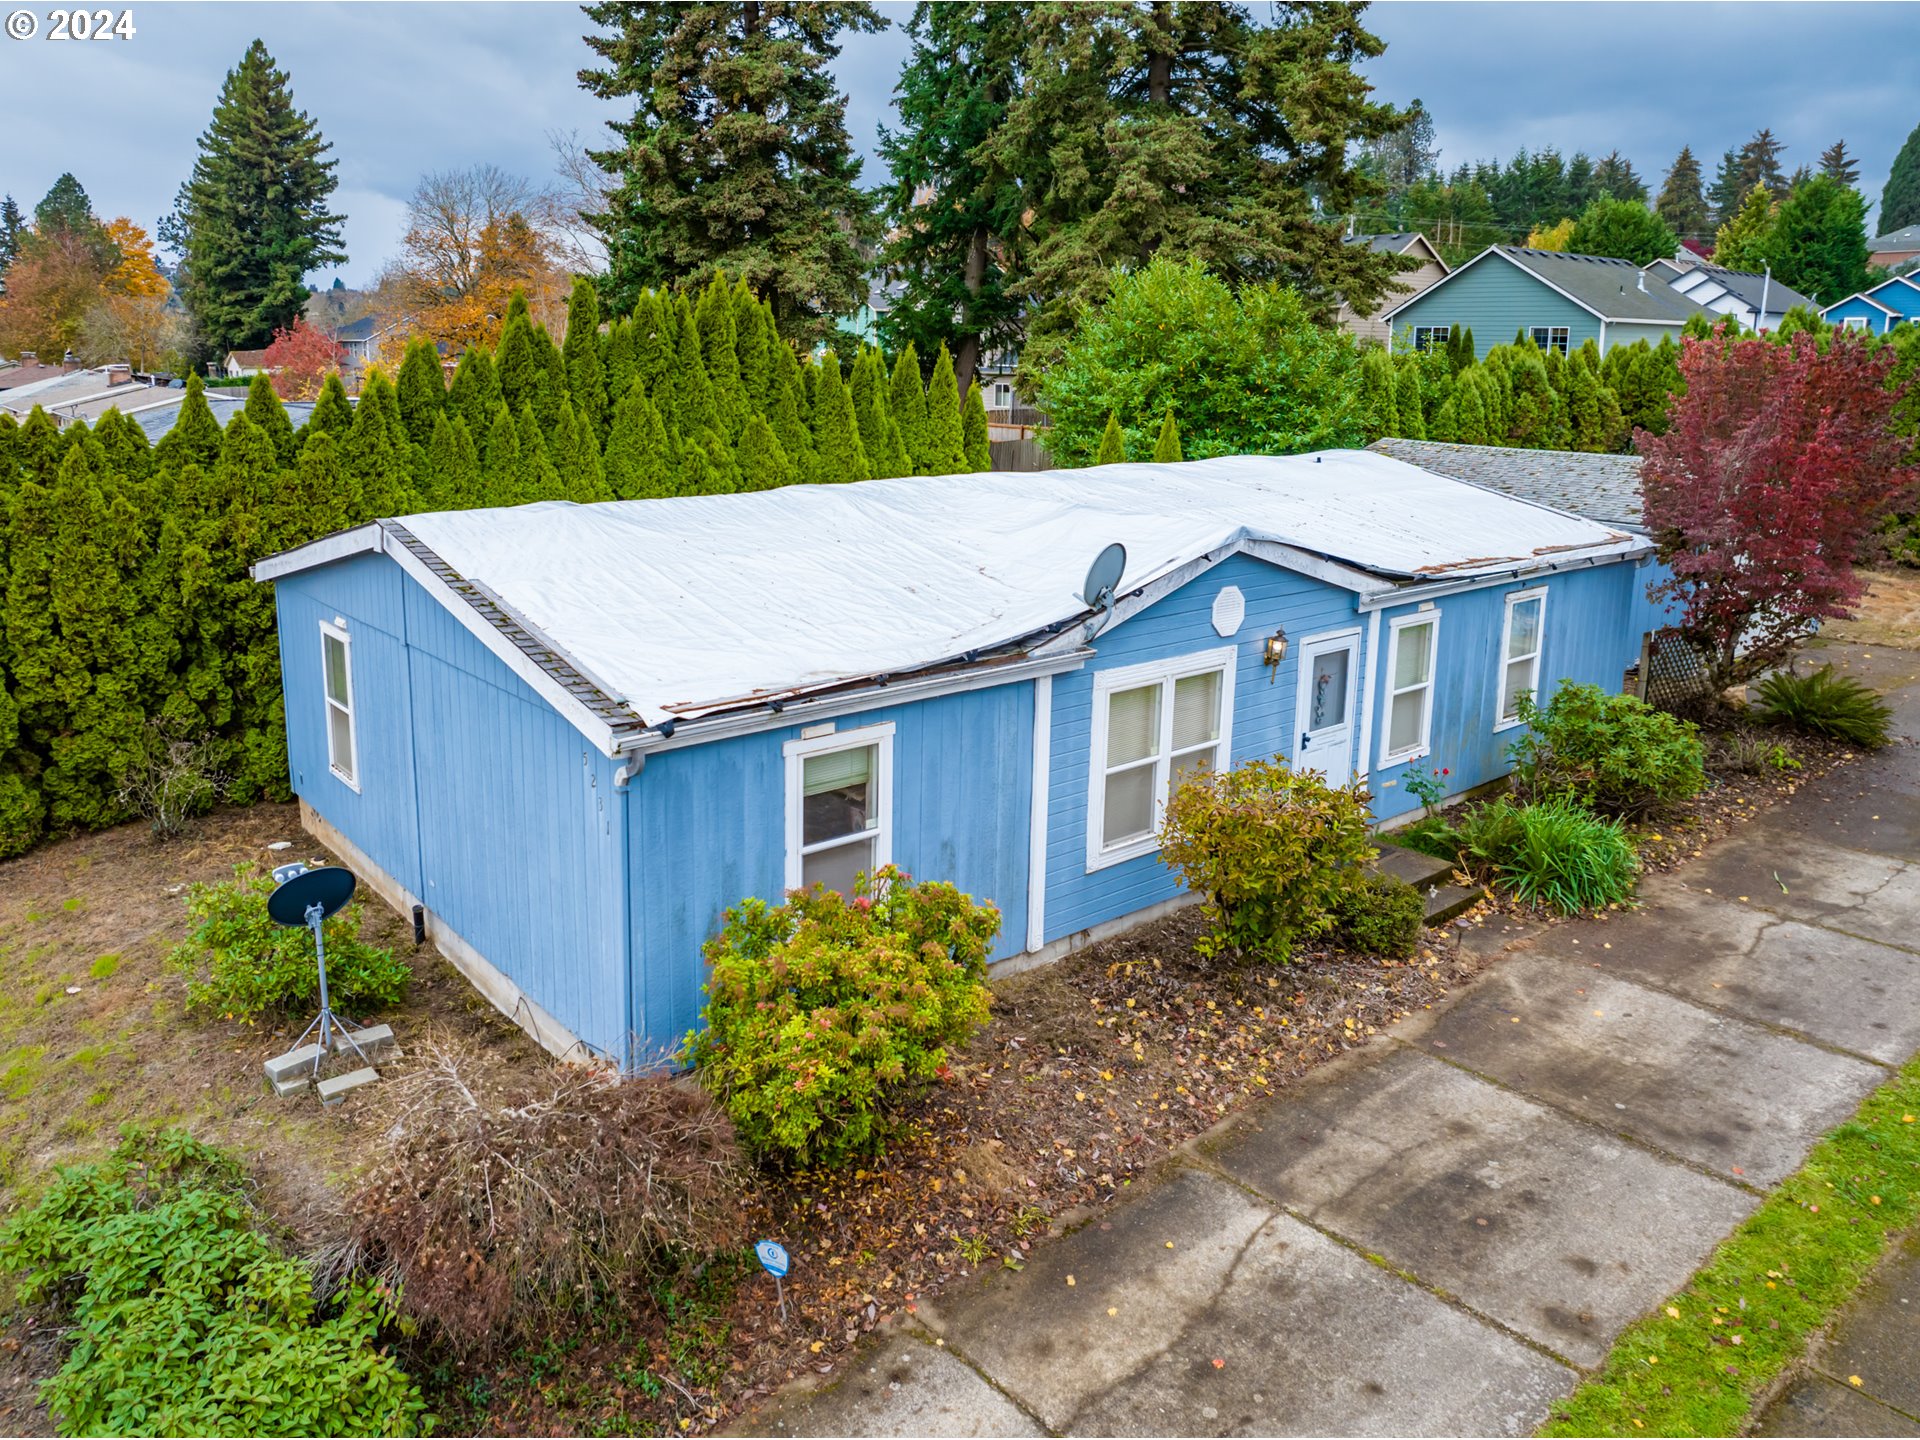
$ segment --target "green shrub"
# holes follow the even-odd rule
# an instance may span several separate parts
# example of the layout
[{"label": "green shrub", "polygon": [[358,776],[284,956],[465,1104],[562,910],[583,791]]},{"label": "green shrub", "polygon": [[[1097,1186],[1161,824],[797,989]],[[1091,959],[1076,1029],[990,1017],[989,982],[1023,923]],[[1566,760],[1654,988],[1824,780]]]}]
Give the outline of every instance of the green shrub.
[{"label": "green shrub", "polygon": [[1335,905],[1362,881],[1362,866],[1377,854],[1368,837],[1368,798],[1365,793],[1332,786],[1316,772],[1293,772],[1281,761],[1254,761],[1228,771],[1204,773],[1180,786],[1168,806],[1161,834],[1161,861],[1179,870],[1187,887],[1201,898],[1212,929],[1195,947],[1207,959],[1231,950],[1247,957],[1285,963],[1298,940],[1323,935],[1335,926]]},{"label": "green shrub", "polygon": [[1456,828],[1459,844],[1459,860],[1464,868],[1482,880],[1493,878],[1512,855],[1520,840],[1522,807],[1509,795],[1502,795],[1490,802],[1476,807],[1461,818]]},{"label": "green shrub", "polygon": [[1425,900],[1416,887],[1394,876],[1369,871],[1358,885],[1339,898],[1334,905],[1335,933],[1346,947],[1358,953],[1394,959],[1410,958],[1416,951],[1425,920]]},{"label": "green shrub", "polygon": [[1529,730],[1508,749],[1515,763],[1514,784],[1529,800],[1568,794],[1601,814],[1626,817],[1644,816],[1693,797],[1705,786],[1705,751],[1694,725],[1658,710],[1630,695],[1609,695],[1596,686],[1563,682],[1544,707],[1527,695],[1520,696],[1520,718]]},{"label": "green shrub", "polygon": [[1513,810],[1515,833],[1510,847],[1495,868],[1499,880],[1523,902],[1548,906],[1569,914],[1625,900],[1632,894],[1638,869],[1637,856],[1619,821],[1595,817],[1568,796],[1558,796]]},{"label": "green shrub", "polygon": [[1440,815],[1428,815],[1413,823],[1394,831],[1389,838],[1395,843],[1435,858],[1452,861],[1458,859],[1461,847],[1460,835],[1454,825]]},{"label": "green shrub", "polygon": [[22,1275],[17,1296],[24,1303],[55,1301],[70,1308],[73,1329],[66,1361],[40,1392],[65,1435],[398,1435],[418,1433],[429,1420],[414,1382],[375,1342],[390,1314],[384,1296],[368,1283],[349,1286],[325,1306],[315,1300],[311,1274],[257,1228],[243,1169],[234,1158],[177,1130],[129,1132],[108,1160],[61,1169],[43,1197],[0,1229],[0,1267]]},{"label": "green shrub", "polygon": [[837,1164],[883,1146],[889,1113],[911,1088],[934,1079],[945,1066],[947,1047],[963,1043],[989,1016],[985,964],[1000,923],[999,911],[941,882],[914,883],[891,865],[861,881],[852,900],[818,887],[793,893],[777,908],[755,899],[727,911],[723,928],[704,948],[710,971],[705,1029],[688,1036],[688,1057],[731,1116],[741,1143],[756,1156],[804,1165]]},{"label": "green shrub", "polygon": [[[186,901],[191,926],[187,938],[169,954],[168,965],[188,977],[188,1006],[247,1021],[269,1012],[292,1012],[318,1004],[318,979],[311,933],[304,927],[280,927],[267,916],[266,899],[275,887],[271,876],[246,863],[235,867],[235,881],[191,886]],[[383,1008],[397,1003],[404,994],[411,970],[386,949],[365,944],[358,938],[359,906],[348,906],[325,923],[330,999],[344,1012],[359,1007]]]},{"label": "green shrub", "polygon": [[1890,737],[1891,709],[1875,691],[1851,677],[1837,676],[1830,664],[1805,676],[1782,672],[1767,676],[1754,687],[1755,707],[1763,720],[1870,749],[1886,745]]}]

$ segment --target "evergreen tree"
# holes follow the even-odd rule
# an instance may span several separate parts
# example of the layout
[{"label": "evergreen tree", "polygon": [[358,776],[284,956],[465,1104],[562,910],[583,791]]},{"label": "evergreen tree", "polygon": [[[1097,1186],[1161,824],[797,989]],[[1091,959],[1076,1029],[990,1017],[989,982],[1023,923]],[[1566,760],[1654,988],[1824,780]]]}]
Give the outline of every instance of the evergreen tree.
[{"label": "evergreen tree", "polygon": [[1731,220],[1739,210],[1751,187],[1742,185],[1739,155],[1735,150],[1730,149],[1724,152],[1713,184],[1709,192],[1713,223],[1716,228]]},{"label": "evergreen tree", "polygon": [[1760,271],[1767,262],[1774,219],[1774,207],[1768,189],[1757,185],[1746,196],[1738,211],[1721,226],[1716,236],[1713,262],[1729,269],[1746,272]]},{"label": "evergreen tree", "polygon": [[370,370],[344,441],[343,451],[350,492],[352,523],[404,515],[412,509],[410,441],[401,418],[395,388],[378,369]]},{"label": "evergreen tree", "polygon": [[[156,465],[176,470],[188,464],[210,467],[220,452],[222,431],[205,397],[203,384],[197,374],[188,378],[182,405],[174,423],[156,447]],[[22,432],[18,448],[24,462],[29,459],[34,449],[35,420],[42,422],[46,435],[54,434],[53,423],[36,409]]]},{"label": "evergreen tree", "polygon": [[965,448],[965,439],[960,402],[952,358],[943,342],[938,351],[927,395],[927,435],[928,455],[925,473],[938,474],[965,473],[969,468]]},{"label": "evergreen tree", "polygon": [[1602,197],[1594,201],[1577,219],[1568,243],[1572,253],[1606,256],[1629,260],[1642,267],[1657,259],[1673,257],[1679,245],[1675,233],[1657,212],[1648,210],[1643,202]]},{"label": "evergreen tree", "polygon": [[[18,255],[26,229],[23,215],[10,193],[0,199],[0,276],[4,276],[5,270]],[[4,832],[0,832],[0,854],[4,854]]]},{"label": "evergreen tree", "polygon": [[597,294],[592,281],[583,276],[575,276],[567,308],[567,328],[560,352],[567,375],[567,389],[578,416],[585,421],[597,445],[604,440],[609,422],[608,392],[599,331],[600,313]]},{"label": "evergreen tree", "polygon": [[1705,242],[1711,235],[1710,213],[1703,187],[1702,171],[1690,148],[1684,145],[1668,172],[1655,205],[1655,212],[1677,237]]},{"label": "evergreen tree", "polygon": [[523,504],[535,497],[522,493],[523,481],[520,432],[503,401],[496,409],[488,431],[482,457],[482,469],[485,504],[491,508]]},{"label": "evergreen tree", "polygon": [[1115,412],[1110,411],[1107,424],[1103,432],[1101,442],[1093,463],[1097,466],[1121,463],[1125,462],[1125,451],[1124,434]]},{"label": "evergreen tree", "polygon": [[439,355],[433,342],[423,337],[415,337],[407,346],[396,380],[396,397],[404,428],[412,444],[424,447],[431,441],[435,429],[435,422],[447,405],[447,392]]},{"label": "evergreen tree", "polygon": [[346,261],[341,239],[344,218],[326,208],[337,183],[334,160],[323,158],[331,148],[309,116],[294,108],[286,73],[278,70],[263,44],[255,39],[238,66],[227,74],[191,176],[179,194],[174,213],[161,227],[161,238],[182,256],[176,287],[194,320],[202,349],[209,354],[266,346],[276,329],[291,328],[307,300],[306,275],[318,266]]},{"label": "evergreen tree", "polygon": [[1179,430],[1173,411],[1169,408],[1159,432],[1153,456],[1153,463],[1175,463],[1183,460]]},{"label": "evergreen tree", "polygon": [[517,452],[519,464],[514,489],[527,502],[571,498],[553,459],[545,434],[532,404],[522,406],[515,420],[518,442]]},{"label": "evergreen tree", "polygon": [[1419,440],[1426,439],[1423,398],[1417,361],[1398,365],[1395,380],[1395,408],[1397,419],[1397,433],[1407,438]]},{"label": "evergreen tree", "polygon": [[1762,128],[1739,151],[1739,175],[1743,194],[1761,185],[1774,195],[1782,194],[1786,187],[1786,179],[1779,160],[1787,147],[1774,136],[1769,128]]},{"label": "evergreen tree", "polygon": [[891,378],[891,408],[894,420],[899,428],[912,467],[905,473],[918,474],[941,473],[931,469],[932,452],[928,430],[929,418],[927,402],[915,346],[910,341],[897,357]]},{"label": "evergreen tree", "polygon": [[615,179],[603,212],[592,217],[609,246],[607,297],[617,311],[630,307],[640,290],[723,270],[743,275],[771,305],[782,336],[810,338],[826,332],[832,315],[852,312],[866,289],[862,245],[878,237],[868,198],[858,187],[860,167],[845,126],[845,102],[829,69],[843,32],[875,32],[885,24],[869,4],[848,0],[815,0],[787,5],[612,3],[588,4],[588,18],[608,32],[585,37],[606,68],[580,71],[581,84],[601,99],[631,100],[632,118],[612,123],[621,143],[591,157]]},{"label": "evergreen tree", "polygon": [[[434,417],[434,430],[427,446],[420,505],[429,510],[463,510],[484,504],[484,490],[478,451],[464,421],[458,417],[450,418],[444,411]],[[337,464],[330,445],[327,456],[314,462],[317,476],[325,473],[321,466]]]},{"label": "evergreen tree", "polygon": [[1821,173],[1843,186],[1857,188],[1859,173],[1857,159],[1848,153],[1845,140],[1841,138],[1821,153],[1820,159]]},{"label": "evergreen tree", "polygon": [[[662,408],[662,417],[678,435],[689,436],[703,430],[718,430],[720,422],[714,391],[704,363],[701,340],[684,296],[679,297],[676,350],[671,375],[671,390],[676,402],[672,410]],[[657,393],[650,385],[649,394]]]},{"label": "evergreen tree", "polygon": [[1602,402],[1602,388],[1597,374],[1581,355],[1577,355],[1566,367],[1565,391],[1572,449],[1591,453],[1603,453],[1610,449],[1610,437]]},{"label": "evergreen tree", "polygon": [[646,395],[643,383],[635,382],[615,410],[604,457],[605,480],[614,497],[621,500],[662,497],[673,493],[674,466],[666,430],[659,414]]},{"label": "evergreen tree", "polygon": [[663,392],[675,363],[678,342],[670,299],[648,289],[635,302],[631,319],[636,375],[645,385],[649,396],[664,413],[672,408],[669,394]]},{"label": "evergreen tree", "polygon": [[[289,514],[301,517],[309,539],[345,529],[351,524],[349,504],[352,493],[340,444],[332,434],[322,431],[309,436],[302,445],[282,502]],[[449,425],[444,416],[437,421],[435,443],[429,445],[429,454],[438,457],[431,471],[439,484],[431,504],[433,508],[465,508],[472,499],[455,499],[461,479],[455,455],[437,452],[439,431]]]},{"label": "evergreen tree", "polygon": [[468,349],[462,354],[446,397],[447,414],[463,422],[472,437],[483,437],[489,434],[497,409],[503,400],[496,369],[490,351],[476,346]]},{"label": "evergreen tree", "polygon": [[560,396],[555,393],[553,374],[540,341],[546,336],[543,328],[534,325],[523,293],[516,290],[502,329],[501,341],[494,358],[502,400],[516,417],[524,409],[530,409],[546,430],[557,416]]},{"label": "evergreen tree", "polygon": [[850,395],[842,380],[837,359],[829,352],[815,368],[818,372],[812,432],[813,448],[813,468],[807,477],[810,483],[840,483],[871,479],[871,470],[859,433]]},{"label": "evergreen tree", "polygon": [[1594,166],[1592,194],[1575,196],[1570,185],[1569,209],[1576,213],[1584,209],[1594,199],[1605,196],[1618,200],[1645,203],[1648,188],[1636,173],[1630,160],[1614,149]]},{"label": "evergreen tree", "polygon": [[593,503],[614,498],[604,479],[601,451],[587,422],[575,410],[569,398],[562,403],[561,416],[550,448],[552,461],[558,476],[563,496],[578,503]]},{"label": "evergreen tree", "polygon": [[741,379],[731,289],[718,271],[702,290],[694,309],[694,326],[698,336],[700,355],[712,388],[715,428],[731,443],[745,423],[747,404]]},{"label": "evergreen tree", "polygon": [[748,413],[763,413],[766,407],[772,371],[771,346],[780,342],[774,330],[770,315],[750,289],[742,275],[731,291],[738,367],[745,406]]},{"label": "evergreen tree", "polygon": [[1339,2],[1285,8],[1276,24],[1263,24],[1238,5],[1042,6],[1029,25],[1024,81],[984,152],[1021,181],[1027,209],[1020,293],[1040,298],[1028,322],[1022,362],[1030,372],[1045,367],[1080,308],[1103,297],[1114,266],[1137,267],[1159,252],[1199,261],[1226,281],[1277,279],[1330,311],[1341,296],[1364,314],[1384,295],[1400,267],[1397,257],[1345,244],[1341,218],[1384,188],[1352,163],[1349,146],[1386,136],[1405,123],[1402,111],[1372,101],[1351,67],[1385,48],[1361,23],[1362,4]]},{"label": "evergreen tree", "polygon": [[766,490],[796,483],[799,477],[792,462],[781,447],[770,424],[763,414],[755,413],[748,421],[743,431],[738,454],[742,490]]},{"label": "evergreen tree", "polygon": [[963,416],[964,446],[969,470],[975,473],[984,473],[992,470],[990,436],[981,386],[976,378],[968,387]]},{"label": "evergreen tree", "polygon": [[1487,416],[1487,382],[1477,368],[1463,373],[1452,398],[1455,409],[1454,429],[1457,443],[1481,445],[1498,444]]},{"label": "evergreen tree", "polygon": [[1010,267],[1026,205],[1017,176],[993,154],[989,146],[1019,85],[1019,65],[1035,6],[1027,3],[982,3],[920,3],[906,27],[914,46],[896,85],[900,130],[882,127],[880,148],[892,180],[884,195],[890,231],[884,258],[888,271],[903,278],[904,289],[883,321],[887,342],[897,350],[912,341],[923,351],[950,344],[960,385],[970,385],[984,353],[1017,342],[1025,305]]},{"label": "evergreen tree", "polygon": [[296,447],[296,438],[292,423],[266,374],[255,374],[249,381],[247,397],[243,410],[252,424],[268,437],[273,445],[278,462],[283,466],[291,464]]},{"label": "evergreen tree", "polygon": [[863,446],[868,456],[872,478],[890,478],[912,473],[911,463],[896,450],[898,431],[889,412],[886,372],[878,349],[863,347],[855,360],[849,379],[850,394]]},{"label": "evergreen tree", "polygon": [[1800,185],[1782,203],[1767,236],[1763,253],[1779,279],[1819,303],[1832,303],[1867,287],[1868,279],[1865,205],[1858,192],[1827,176],[1819,174]]},{"label": "evergreen tree", "polygon": [[616,320],[610,324],[603,352],[603,369],[606,395],[608,400],[608,422],[610,427],[613,408],[629,393],[638,373],[633,336],[634,326],[632,320]]},{"label": "evergreen tree", "polygon": [[[775,345],[770,383],[768,418],[783,451],[793,463],[803,479],[812,476],[814,465],[810,427],[803,411],[804,381],[798,359],[792,347],[782,342]],[[897,455],[905,453],[895,424],[891,437]]]},{"label": "evergreen tree", "polygon": [[[330,434],[337,440],[341,440],[352,426],[353,408],[338,373],[334,372],[325,376],[314,407],[301,431],[301,439],[322,433]],[[177,420],[174,429],[180,428]]]},{"label": "evergreen tree", "polygon": [[1360,374],[1363,412],[1366,417],[1365,427],[1369,436],[1374,438],[1398,435],[1398,404],[1396,378],[1391,357],[1382,349],[1370,346],[1363,355]]},{"label": "evergreen tree", "polygon": [[1878,226],[1879,234],[1888,234],[1920,222],[1920,125],[1916,125],[1906,139],[1894,160],[1881,196]]}]

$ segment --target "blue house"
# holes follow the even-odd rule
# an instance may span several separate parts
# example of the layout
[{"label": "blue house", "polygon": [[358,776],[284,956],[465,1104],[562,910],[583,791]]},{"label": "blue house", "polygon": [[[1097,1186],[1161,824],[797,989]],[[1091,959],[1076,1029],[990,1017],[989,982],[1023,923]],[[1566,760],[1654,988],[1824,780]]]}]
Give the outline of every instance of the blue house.
[{"label": "blue house", "polygon": [[[1004,916],[996,961],[1047,959],[1185,902],[1178,880],[1157,859],[1156,827],[1169,790],[1194,771],[1273,756],[1369,787],[1381,822],[1416,811],[1409,772],[1445,769],[1456,793],[1504,774],[1518,694],[1569,678],[1615,688],[1638,654],[1645,537],[1362,450],[1040,473],[925,477],[709,497],[438,513],[372,522],[259,563],[254,577],[276,583],[292,776],[306,826],[398,908],[420,906],[430,935],[492,1001],[558,1054],[595,1053],[638,1064],[657,1057],[698,1021],[703,945],[729,904],[815,882],[837,887],[886,862],[996,902]],[[1090,606],[1080,594],[1091,560],[1117,541],[1126,566],[1110,597]]]},{"label": "blue house", "polygon": [[1423,348],[1445,343],[1455,328],[1470,327],[1480,360],[1495,346],[1511,342],[1517,333],[1527,333],[1543,353],[1553,349],[1565,354],[1594,339],[1602,355],[1615,346],[1678,337],[1685,322],[1702,307],[1624,259],[1495,245],[1417,294],[1385,311],[1380,318],[1391,328],[1390,346]]},{"label": "blue house", "polygon": [[1884,335],[1900,324],[1920,321],[1920,280],[1909,275],[1892,278],[1823,309],[1820,314],[1828,323],[1850,329],[1863,330],[1876,335]]}]

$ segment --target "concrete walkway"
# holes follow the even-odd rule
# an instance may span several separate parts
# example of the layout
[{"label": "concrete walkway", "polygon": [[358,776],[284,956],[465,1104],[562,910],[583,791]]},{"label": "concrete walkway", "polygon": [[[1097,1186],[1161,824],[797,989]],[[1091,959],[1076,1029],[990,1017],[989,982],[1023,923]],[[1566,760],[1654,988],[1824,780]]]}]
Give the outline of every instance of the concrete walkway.
[{"label": "concrete walkway", "polygon": [[[1626,1326],[1681,1285],[1715,1245],[1920,1043],[1920,750],[1908,745],[1861,762],[1759,818],[1678,875],[1649,880],[1638,913],[1546,929],[1525,939],[1447,1007],[1324,1069],[1194,1146],[1158,1183],[1038,1251],[1026,1268],[957,1285],[859,1357],[835,1387],[779,1400],[748,1421],[758,1434],[1528,1434]],[[1805,1413],[1831,1406],[1848,1433],[1913,1434],[1920,1392],[1831,1393],[1806,1391]],[[1920,657],[1908,652],[1834,652],[1896,695],[1901,731],[1920,737]],[[1900,1373],[1920,1374],[1910,1327]]]}]

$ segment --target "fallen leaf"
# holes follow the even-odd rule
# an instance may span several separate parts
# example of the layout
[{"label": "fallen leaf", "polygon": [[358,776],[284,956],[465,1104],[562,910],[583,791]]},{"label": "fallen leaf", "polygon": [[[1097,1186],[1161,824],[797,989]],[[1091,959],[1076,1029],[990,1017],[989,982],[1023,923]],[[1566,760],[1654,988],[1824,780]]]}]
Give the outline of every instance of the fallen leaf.
[{"label": "fallen leaf", "polygon": [[1848,1376],[1848,1380],[1851,1385],[1858,1387],[1863,1384],[1862,1378],[1856,1374]]},{"label": "fallen leaf", "polygon": [[1675,1306],[1667,1306],[1666,1313],[1669,1317],[1677,1319],[1680,1318],[1680,1311]]},{"label": "fallen leaf", "polygon": [[1214,1368],[1219,1369],[1224,1368],[1225,1363],[1224,1358],[1214,1357],[1211,1362]]}]

